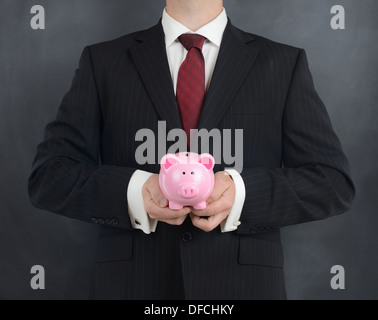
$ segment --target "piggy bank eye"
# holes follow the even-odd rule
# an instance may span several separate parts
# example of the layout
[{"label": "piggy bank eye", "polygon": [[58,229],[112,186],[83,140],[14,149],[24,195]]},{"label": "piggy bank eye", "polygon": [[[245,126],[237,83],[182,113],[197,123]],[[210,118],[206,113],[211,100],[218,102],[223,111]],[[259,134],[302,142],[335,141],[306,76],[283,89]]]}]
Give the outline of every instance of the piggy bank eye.
[{"label": "piggy bank eye", "polygon": [[191,175],[194,175],[194,172],[191,172]]},{"label": "piggy bank eye", "polygon": [[186,172],[182,172],[183,175],[186,175]]}]

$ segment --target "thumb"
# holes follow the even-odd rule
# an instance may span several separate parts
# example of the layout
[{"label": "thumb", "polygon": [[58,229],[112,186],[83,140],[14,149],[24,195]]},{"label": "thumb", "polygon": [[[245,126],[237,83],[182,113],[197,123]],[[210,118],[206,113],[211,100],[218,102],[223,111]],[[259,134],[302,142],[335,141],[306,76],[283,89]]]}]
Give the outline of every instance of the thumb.
[{"label": "thumb", "polygon": [[165,197],[160,188],[159,185],[157,185],[152,188],[151,189],[151,194],[152,198],[156,205],[162,208],[164,208],[168,206],[168,201]]}]

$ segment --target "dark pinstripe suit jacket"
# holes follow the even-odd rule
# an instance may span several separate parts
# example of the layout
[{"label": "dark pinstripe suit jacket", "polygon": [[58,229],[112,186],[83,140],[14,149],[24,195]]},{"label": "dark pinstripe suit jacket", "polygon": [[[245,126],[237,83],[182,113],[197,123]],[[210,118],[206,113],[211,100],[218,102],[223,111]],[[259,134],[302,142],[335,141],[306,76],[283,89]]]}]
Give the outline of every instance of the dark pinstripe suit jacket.
[{"label": "dark pinstripe suit jacket", "polygon": [[44,140],[38,147],[29,184],[30,199],[36,207],[77,219],[103,225],[99,240],[93,279],[92,297],[122,299],[282,299],[286,298],[283,271],[283,256],[279,228],[329,217],[349,210],[354,194],[354,187],[349,175],[348,163],[338,139],[333,130],[326,110],[315,90],[304,51],[243,32],[229,23],[225,31],[216,67],[199,122],[199,128],[244,129],[244,170],[242,174],[246,188],[246,200],[237,232],[221,234],[220,229],[207,233],[193,227],[189,219],[179,228],[160,223],[156,233],[148,235],[132,229],[128,214],[126,195],[129,180],[136,168],[158,173],[158,165],[141,166],[136,163],[134,155],[139,143],[135,143],[135,133],[142,128],[149,128],[157,132],[158,120],[167,120],[167,130],[181,127],[180,120],[165,50],[163,29],[160,23],[151,29],[124,36],[116,40],[86,47],[70,90],[64,98],[55,121],[47,125]]}]

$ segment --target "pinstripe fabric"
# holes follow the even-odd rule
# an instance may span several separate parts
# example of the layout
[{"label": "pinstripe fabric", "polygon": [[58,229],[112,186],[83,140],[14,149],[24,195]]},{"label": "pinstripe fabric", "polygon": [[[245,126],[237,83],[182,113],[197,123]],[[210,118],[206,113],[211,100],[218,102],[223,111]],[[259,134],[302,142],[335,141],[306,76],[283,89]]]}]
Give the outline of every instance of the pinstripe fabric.
[{"label": "pinstripe fabric", "polygon": [[[347,211],[354,197],[354,187],[349,175],[348,164],[338,139],[333,131],[325,108],[315,91],[304,51],[240,31],[229,23],[225,31],[217,63],[199,122],[199,128],[244,129],[243,177],[246,187],[246,200],[237,232],[222,234],[218,229],[207,234],[193,227],[189,219],[179,228],[160,223],[155,234],[148,235],[132,230],[127,211],[126,192],[129,179],[136,168],[157,173],[160,167],[154,164],[138,165],[133,157],[139,144],[135,141],[135,133],[142,128],[149,128],[157,134],[158,120],[167,120],[167,130],[182,127],[168,66],[161,23],[151,29],[125,36],[119,39],[85,48],[71,88],[64,98],[55,121],[47,125],[44,140],[38,147],[29,182],[29,192],[32,203],[37,207],[70,217],[102,225],[93,277],[92,298],[111,299],[280,299],[286,298],[283,270],[283,256],[279,229],[285,226],[321,219]],[[224,169],[224,163],[215,167],[219,170]]]}]

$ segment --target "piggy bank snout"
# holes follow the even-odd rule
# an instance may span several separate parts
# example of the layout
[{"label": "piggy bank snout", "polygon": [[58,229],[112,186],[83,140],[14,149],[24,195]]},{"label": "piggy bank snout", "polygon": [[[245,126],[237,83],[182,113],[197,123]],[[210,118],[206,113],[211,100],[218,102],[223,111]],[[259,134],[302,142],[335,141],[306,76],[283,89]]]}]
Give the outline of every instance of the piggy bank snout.
[{"label": "piggy bank snout", "polygon": [[199,193],[199,189],[197,185],[192,183],[190,184],[181,184],[179,187],[178,191],[179,195],[185,198],[191,198],[197,196]]}]

